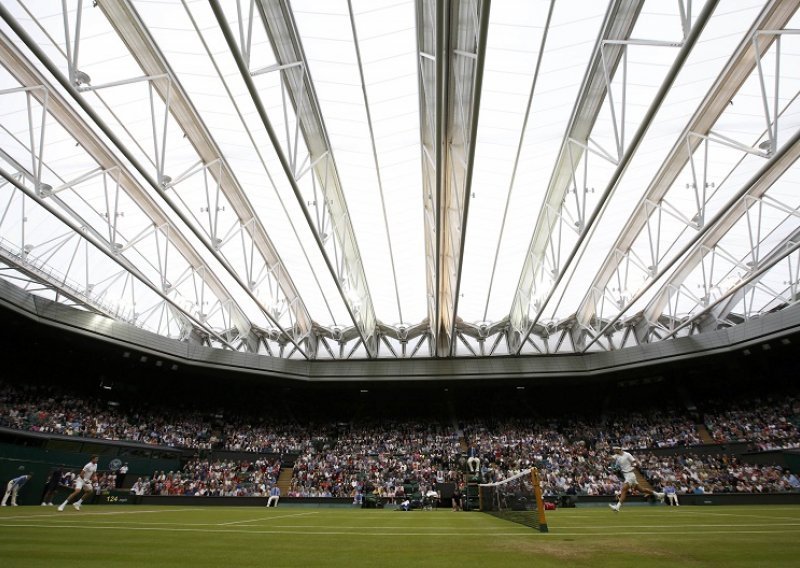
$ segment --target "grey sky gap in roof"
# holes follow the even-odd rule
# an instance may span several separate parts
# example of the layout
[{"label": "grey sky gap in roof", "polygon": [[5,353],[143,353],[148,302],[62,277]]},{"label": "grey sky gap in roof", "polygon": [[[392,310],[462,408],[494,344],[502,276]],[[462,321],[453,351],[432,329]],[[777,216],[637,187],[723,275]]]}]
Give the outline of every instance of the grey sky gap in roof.
[{"label": "grey sky gap in roof", "polygon": [[45,2],[7,0],[0,9],[0,276],[39,295],[174,339],[230,350],[294,359],[395,358],[605,352],[727,328],[797,303],[800,274],[800,142],[800,0],[585,0],[117,0]]}]

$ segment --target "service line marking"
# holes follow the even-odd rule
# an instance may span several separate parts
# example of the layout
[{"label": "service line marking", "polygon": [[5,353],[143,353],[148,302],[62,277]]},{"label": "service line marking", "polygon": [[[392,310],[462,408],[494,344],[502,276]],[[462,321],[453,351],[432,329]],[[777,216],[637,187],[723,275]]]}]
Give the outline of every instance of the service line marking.
[{"label": "service line marking", "polygon": [[744,512],[738,513],[725,513],[705,511],[682,511],[681,514],[690,515],[704,515],[723,516],[746,517],[766,519],[800,520],[800,517],[794,516],[778,516],[756,515]]},{"label": "service line marking", "polygon": [[307,512],[305,513],[299,513],[274,516],[259,517],[254,519],[237,521],[222,523],[217,523],[217,526],[226,526],[256,522],[264,520],[271,520],[292,517],[305,516],[309,515],[313,515],[320,514],[317,512]]}]

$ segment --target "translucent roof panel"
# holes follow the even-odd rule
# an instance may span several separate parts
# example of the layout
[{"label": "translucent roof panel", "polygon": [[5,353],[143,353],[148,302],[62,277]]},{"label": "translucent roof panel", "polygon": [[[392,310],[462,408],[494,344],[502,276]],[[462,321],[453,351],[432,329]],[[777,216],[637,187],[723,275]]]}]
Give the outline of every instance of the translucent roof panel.
[{"label": "translucent roof panel", "polygon": [[419,112],[415,53],[414,2],[352,2],[352,15],[346,2],[327,3],[293,2],[294,13],[309,65],[352,221],[357,234],[373,301],[381,320],[389,324],[416,323],[425,317],[424,280],[417,278],[423,271],[421,166],[419,144]]},{"label": "translucent roof panel", "polygon": [[[45,2],[14,0],[3,3],[0,33],[0,275],[32,292],[176,339],[283,357],[325,358],[526,355],[606,350],[736,325],[795,302],[798,276],[792,270],[800,228],[797,203],[800,118],[800,19],[797,1],[686,2],[640,1],[459,0],[446,4],[414,0],[257,0],[253,2],[132,0]],[[468,199],[465,233],[460,216]]]},{"label": "translucent roof panel", "polygon": [[[515,275],[496,271],[496,259],[501,237],[505,229],[504,222],[512,212],[507,210],[515,174],[520,168],[518,156],[527,114],[533,122],[541,116],[531,101],[531,93],[537,70],[538,57],[546,27],[549,2],[500,4],[491,13],[488,32],[487,49],[474,164],[470,215],[468,225],[459,313],[465,321],[480,322],[501,317],[503,312],[495,312],[490,319],[486,309],[489,298],[489,289],[495,285],[506,289]],[[508,310],[508,304],[504,302],[499,309]],[[522,190],[533,193],[533,187]]]},{"label": "translucent roof panel", "polygon": [[[749,12],[743,12],[743,5],[732,11],[719,9],[710,19],[699,41],[699,47],[690,53],[664,99],[631,162],[617,186],[584,251],[571,282],[564,285],[558,296],[564,296],[559,309],[562,314],[572,314],[587,292],[586,287],[574,285],[574,280],[583,278],[582,274],[595,274],[624,228],[625,222],[642,199],[648,186],[716,78],[726,63],[730,54],[742,40],[742,35],[750,26],[761,6],[753,1],[748,7]],[[691,219],[697,211],[691,179],[692,164],[688,162],[665,198],[665,212],[657,217],[658,230],[643,231],[632,246],[632,257],[638,261],[625,264],[626,280],[615,277],[608,285],[607,295],[609,300],[619,303],[621,299],[630,299],[647,276],[647,267],[655,265],[651,258],[657,249],[659,258],[679,250],[678,234],[690,238],[680,218]],[[660,66],[660,72],[650,78],[649,96],[641,99],[636,112],[640,117],[646,107],[653,103],[654,88],[663,78],[670,62]],[[643,62],[657,49],[664,56],[671,50],[673,58],[679,49],[641,45],[628,56]],[[649,30],[637,29],[638,37],[648,37],[647,32],[665,37],[657,25]],[[629,70],[628,80],[637,83],[644,80]],[[628,124],[628,136],[632,135],[639,123]],[[681,39],[680,29],[673,26],[674,39]],[[654,245],[651,250],[649,235],[654,236]],[[662,15],[658,20],[649,20],[651,24],[667,17]],[[678,20],[677,14],[670,14],[671,19]]]}]

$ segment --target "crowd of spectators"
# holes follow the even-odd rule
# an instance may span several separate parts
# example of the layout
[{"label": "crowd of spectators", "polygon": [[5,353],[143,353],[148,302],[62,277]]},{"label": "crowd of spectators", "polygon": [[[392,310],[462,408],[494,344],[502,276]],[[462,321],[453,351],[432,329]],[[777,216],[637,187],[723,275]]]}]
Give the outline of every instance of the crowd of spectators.
[{"label": "crowd of spectators", "polygon": [[800,398],[789,397],[785,399],[776,400],[772,399],[750,401],[746,404],[718,404],[721,408],[705,413],[704,422],[715,442],[722,443],[733,441],[748,442],[754,449],[763,450],[800,447]]},{"label": "crowd of spectators", "polygon": [[655,455],[651,453],[639,457],[641,471],[651,484],[662,487],[669,483],[676,487],[677,493],[768,493],[800,490],[800,481],[794,473],[779,466],[750,464],[742,461],[737,456],[727,456],[703,455],[694,453],[674,455]]},{"label": "crowd of spectators", "polygon": [[[596,426],[577,422],[561,428],[556,424],[532,426],[517,422],[504,422],[492,429],[482,424],[467,432],[467,439],[473,443],[481,459],[483,476],[492,481],[501,480],[533,464],[538,466],[545,493],[553,495],[613,495],[619,491],[621,481],[609,466],[613,446],[625,444],[622,438],[611,436],[590,436],[598,433]],[[781,467],[748,464],[733,456],[716,457],[692,452],[688,450],[674,455],[659,455],[643,450],[634,452],[641,465],[641,471],[654,487],[661,488],[668,482],[676,486],[678,493],[784,492],[800,490],[800,483],[795,475]]]},{"label": "crowd of spectators", "polygon": [[459,478],[459,457],[462,452],[460,437],[455,429],[441,426],[423,425],[422,421],[396,423],[364,424],[339,430],[323,447],[312,447],[296,459],[289,495],[301,497],[351,497],[357,500],[367,493],[373,492],[394,501],[404,495],[406,486],[432,487],[436,482],[455,481]]},{"label": "crowd of spectators", "polygon": [[237,421],[233,423],[224,423],[221,427],[222,434],[220,446],[227,450],[263,453],[274,453],[278,454],[299,453],[318,443],[321,438],[319,433],[325,426],[306,425],[302,426],[268,417],[257,421]]},{"label": "crowd of spectators", "polygon": [[65,394],[55,387],[40,385],[11,385],[0,382],[0,426],[35,432],[113,440],[120,440],[172,447],[202,450],[225,448],[230,450],[263,453],[295,453],[303,451],[305,445],[311,443],[315,435],[314,427],[302,427],[269,417],[248,421],[224,421],[209,413],[185,412],[171,412],[158,408],[150,409],[123,410],[118,403],[102,403],[96,399],[85,399]]},{"label": "crowd of spectators", "polygon": [[464,430],[465,440],[481,460],[483,476],[492,481],[498,481],[534,464],[538,465],[547,493],[556,494],[610,495],[619,489],[619,479],[608,469],[613,446],[629,448],[669,447],[699,444],[701,440],[694,429],[694,424],[676,413],[655,412],[646,417],[642,414],[630,414],[625,418],[617,415],[604,420],[560,421],[554,418],[535,421],[529,420],[509,420],[490,425],[479,421],[468,424]]},{"label": "crowd of spectators", "polygon": [[619,445],[626,448],[636,449],[643,448],[659,448],[694,445],[703,443],[698,433],[695,422],[677,410],[668,411],[654,410],[646,414],[638,412],[630,412],[622,414],[614,414],[603,420],[581,421],[570,425],[568,435],[573,439],[588,439],[602,441],[609,445]]},{"label": "crowd of spectators", "polygon": [[[489,425],[482,422],[475,422],[465,426],[464,435],[473,452],[481,461],[482,476],[491,481],[499,481],[532,465],[538,465],[545,490],[547,494],[600,495],[611,495],[619,489],[619,478],[609,467],[613,446],[620,445],[629,448],[645,445],[653,447],[676,446],[678,435],[663,444],[652,443],[654,433],[658,431],[674,432],[673,424],[648,422],[642,415],[634,415],[631,420],[642,429],[638,434],[628,426],[618,422],[605,428],[596,422],[576,421],[561,423],[554,419],[541,421],[511,420]],[[684,443],[697,443],[694,437],[683,436],[679,439]],[[618,433],[613,426],[620,426]]]},{"label": "crowd of spectators", "polygon": [[131,488],[131,492],[137,495],[204,496],[265,497],[269,495],[269,491],[277,482],[281,467],[281,460],[260,458],[252,461],[194,459],[187,462],[180,472],[156,471],[151,477],[138,478]]},{"label": "crowd of spectators", "polygon": [[[797,490],[796,479],[778,468],[744,465],[735,458],[711,458],[690,449],[702,443],[694,420],[678,410],[659,410],[568,419],[563,417],[545,418],[472,419],[458,426],[422,417],[414,419],[300,425],[288,419],[239,416],[232,421],[211,413],[179,412],[104,403],[65,394],[53,386],[31,385],[14,386],[0,383],[0,426],[46,433],[129,441],[200,450],[223,450],[253,453],[255,457],[244,461],[191,460],[180,472],[159,472],[147,479],[137,480],[136,491],[153,495],[223,495],[266,496],[279,477],[280,461],[266,455],[294,455],[294,465],[288,495],[299,497],[352,497],[357,501],[371,491],[390,499],[401,499],[411,485],[422,490],[439,482],[461,481],[468,455],[478,457],[482,479],[496,482],[535,464],[540,468],[546,492],[555,494],[610,495],[619,489],[619,480],[609,467],[613,446],[627,447],[647,463],[647,473],[656,485],[667,479],[679,486],[679,491],[692,491],[699,487],[713,492]],[[792,397],[716,407],[704,413],[704,423],[715,442],[745,441],[758,450],[800,446],[800,400]],[[678,457],[654,456],[645,450],[681,446],[688,448]],[[114,487],[113,472],[98,482],[105,487]]]},{"label": "crowd of spectators", "polygon": [[138,442],[147,444],[198,449],[210,449],[218,442],[210,423],[198,416],[190,414],[179,415],[172,413],[153,411],[126,412],[113,405],[101,404],[97,399],[83,399],[60,392],[57,388],[38,385],[26,385],[14,386],[0,383],[0,426],[43,433]]}]

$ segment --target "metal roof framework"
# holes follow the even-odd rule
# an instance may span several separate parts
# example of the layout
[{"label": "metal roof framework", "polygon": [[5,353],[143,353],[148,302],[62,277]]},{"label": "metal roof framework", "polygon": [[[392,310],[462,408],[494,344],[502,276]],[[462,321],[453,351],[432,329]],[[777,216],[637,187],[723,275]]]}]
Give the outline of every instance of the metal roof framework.
[{"label": "metal roof framework", "polygon": [[[312,84],[308,79],[303,52],[289,9],[285,2],[258,1],[258,11],[272,43],[278,61],[277,66],[252,70],[245,55],[251,53],[252,46],[239,43],[227,22],[221,4],[212,0],[211,5],[251,96],[258,110],[258,114],[279,157],[281,165],[315,238],[356,329],[369,357],[375,357],[377,341],[376,329],[377,321],[353,228],[342,192],[335,161],[319,111]],[[263,73],[277,71],[286,87],[296,118],[296,129],[293,137],[288,131],[284,144],[281,143],[264,106],[253,77]],[[305,163],[314,173],[320,189],[320,198],[308,201],[298,185],[298,179],[303,176]],[[299,142],[296,131],[301,131],[306,147],[307,161],[298,164],[297,155]],[[308,207],[310,201],[316,209],[317,215],[312,215]],[[253,13],[251,9],[247,28],[251,29]],[[328,223],[333,239],[325,232]],[[336,262],[335,256],[340,257],[340,262]]]},{"label": "metal roof framework", "polygon": [[[653,0],[610,0],[601,18],[594,3],[582,20],[551,0],[505,7],[483,0],[377,2],[278,0],[166,4],[159,8],[133,0],[63,1],[57,9],[21,0],[1,7],[3,43],[0,97],[14,102],[0,115],[4,185],[0,186],[2,276],[77,307],[174,338],[281,358],[325,359],[540,355],[608,351],[736,326],[797,303],[800,217],[796,196],[798,115],[798,0],[754,0],[736,9],[715,0],[681,0],[669,10]],[[554,66],[576,36],[593,47],[587,59]],[[493,254],[476,245],[475,236],[497,243]],[[424,298],[426,317],[409,301]],[[558,72],[584,75],[579,84]],[[513,298],[507,314],[500,307],[504,298]],[[420,250],[404,248],[416,238]],[[470,211],[477,194],[481,210]]]},{"label": "metal roof framework", "polygon": [[[15,187],[19,193],[9,195],[4,210],[4,220],[15,213],[20,215],[19,223],[23,230],[21,242],[4,247],[4,259],[18,269],[81,304],[108,317],[125,320],[132,324],[160,313],[163,318],[176,320],[180,338],[188,338],[199,330],[205,337],[214,337],[229,348],[233,348],[224,335],[234,342],[249,331],[249,323],[245,315],[198,253],[169,219],[165,217],[143,189],[81,118],[26,60],[4,34],[0,34],[0,48],[4,65],[19,83],[19,87],[1,91],[6,96],[20,94],[26,97],[29,143],[20,147],[21,153],[30,155],[31,167],[27,168],[4,149],[0,155],[10,171],[3,169],[3,175],[10,187]],[[47,120],[54,120],[74,137],[76,144],[89,156],[96,167],[55,187],[44,182],[43,170],[50,169],[45,158],[49,132]],[[120,266],[121,271],[109,276],[105,283],[90,279],[87,261],[84,281],[80,285],[74,280],[75,255],[90,243],[108,255]],[[81,185],[92,180],[101,180],[106,207],[98,216],[103,230],[98,230],[70,205],[63,192],[81,192]],[[52,213],[66,224],[79,226],[79,231],[65,233],[41,242],[25,240],[24,226],[36,205]],[[119,221],[122,216],[120,192],[124,193],[143,209],[149,223],[140,233],[127,238]],[[136,250],[146,240],[152,240],[161,254],[154,266],[157,276],[153,278],[139,270],[126,254],[142,254]],[[216,296],[212,309],[221,309],[229,313],[225,320],[239,331],[239,337],[233,339],[227,329],[213,330],[206,323],[210,314],[201,312],[204,301],[199,298],[206,293]],[[113,282],[121,279],[131,299],[131,311],[102,301]],[[194,284],[194,313],[174,308],[175,296],[187,290],[180,284],[198,280],[201,288]],[[136,285],[127,275],[154,290],[162,300],[157,304],[136,307]],[[48,260],[62,249],[71,251],[72,260],[64,271],[57,275],[47,268]],[[170,253],[183,259],[183,269],[176,279],[170,265]],[[32,111],[38,102],[42,115]],[[22,193],[29,199],[28,211]],[[19,201],[19,207],[12,207],[13,201]],[[88,258],[88,247],[83,254]],[[40,143],[35,144],[36,133]]]},{"label": "metal roof framework", "polygon": [[[124,1],[108,1],[99,6],[142,69],[148,81],[166,104],[165,112],[170,114],[197,152],[199,160],[193,166],[173,179],[164,172],[163,157],[157,168],[156,181],[164,190],[175,194],[175,200],[180,201],[183,190],[190,191],[197,189],[190,184],[202,175],[209,197],[204,205],[208,215],[195,217],[203,230],[212,252],[224,257],[226,244],[248,248],[250,262],[238,267],[226,260],[229,270],[242,288],[247,292],[273,324],[304,355],[301,343],[310,333],[311,319],[273,244],[225,158],[195,109],[180,82],[172,71],[130,2]],[[224,234],[214,214],[220,207],[221,194],[237,216],[238,226]],[[258,287],[273,291],[268,305],[255,293]],[[281,325],[278,310],[286,309],[290,322],[286,329]],[[78,90],[85,92],[93,87],[83,84]],[[162,142],[161,153],[167,152],[166,144]]]},{"label": "metal roof framework", "polygon": [[[576,331],[577,343],[584,349],[610,330],[619,318],[643,293],[645,285],[653,285],[666,271],[666,258],[659,249],[662,240],[660,220],[665,215],[676,216],[676,210],[667,199],[668,193],[688,165],[691,172],[691,189],[697,205],[693,215],[677,213],[686,228],[701,232],[709,228],[707,206],[713,195],[714,182],[710,178],[707,165],[715,147],[733,148],[743,154],[768,159],[777,149],[778,97],[781,73],[775,73],[776,84],[774,114],[766,114],[767,136],[763,142],[742,143],[714,130],[714,126],[747,79],[756,71],[759,75],[763,98],[766,103],[761,57],[782,33],[795,33],[791,31],[779,31],[788,23],[798,8],[798,2],[772,2],[767,5],[732,57],[664,162],[596,276],[577,312]],[[659,318],[669,299],[680,286],[681,275],[686,276],[745,213],[769,187],[762,183],[747,192],[748,198],[721,211],[728,216],[713,229],[713,236],[695,240],[694,249],[674,275],[664,283],[636,323],[636,339],[643,343],[659,324]],[[636,281],[634,273],[643,273],[646,279],[636,296],[627,298],[619,292],[630,288],[629,282]],[[633,246],[636,239],[646,240],[650,257],[637,257]],[[705,289],[697,298],[707,303],[712,288],[719,287],[719,281],[705,279]],[[760,250],[758,235],[751,235],[752,251]],[[673,316],[670,321],[676,322],[677,302],[673,301],[668,312]],[[790,160],[781,173],[792,164]],[[778,207],[787,207],[779,202]]]},{"label": "metal roof framework", "polygon": [[470,200],[476,136],[478,124],[490,5],[490,0],[466,0],[450,3],[419,0],[417,6],[418,64],[420,89],[422,155],[424,187],[425,228],[428,304],[431,338],[436,355],[446,357],[454,354],[460,279]]}]

